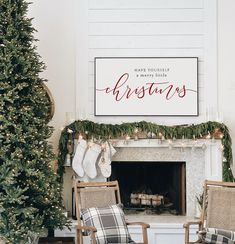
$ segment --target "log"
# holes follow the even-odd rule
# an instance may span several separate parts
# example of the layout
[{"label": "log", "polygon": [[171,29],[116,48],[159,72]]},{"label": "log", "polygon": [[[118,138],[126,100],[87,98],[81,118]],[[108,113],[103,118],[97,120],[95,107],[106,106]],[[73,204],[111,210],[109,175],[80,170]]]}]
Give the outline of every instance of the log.
[{"label": "log", "polygon": [[154,206],[158,206],[164,203],[164,196],[156,194],[154,195],[142,193],[137,194],[133,193],[132,192],[130,196],[131,204],[133,205],[137,205]]}]

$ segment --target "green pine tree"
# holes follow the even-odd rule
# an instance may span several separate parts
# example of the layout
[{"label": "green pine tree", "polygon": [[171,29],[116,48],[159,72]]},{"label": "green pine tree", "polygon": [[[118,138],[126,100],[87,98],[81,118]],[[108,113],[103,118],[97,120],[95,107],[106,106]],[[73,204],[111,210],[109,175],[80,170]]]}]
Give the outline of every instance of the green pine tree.
[{"label": "green pine tree", "polygon": [[61,193],[61,184],[57,182],[57,177],[50,166],[50,164],[54,157],[51,146],[47,141],[52,132],[52,128],[47,125],[50,108],[50,102],[43,86],[44,79],[38,77],[45,67],[38,54],[35,46],[34,29],[31,23],[31,19],[27,18],[28,4],[25,0],[0,0],[0,236],[4,237],[7,243],[22,244],[30,243],[30,237],[34,233],[39,233],[42,229],[61,228],[68,223],[63,213],[63,209]]}]

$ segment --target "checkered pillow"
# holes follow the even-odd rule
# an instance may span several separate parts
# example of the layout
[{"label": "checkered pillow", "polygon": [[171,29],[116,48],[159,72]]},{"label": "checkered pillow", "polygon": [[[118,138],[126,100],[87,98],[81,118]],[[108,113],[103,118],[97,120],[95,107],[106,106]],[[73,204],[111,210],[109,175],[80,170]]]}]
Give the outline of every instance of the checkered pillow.
[{"label": "checkered pillow", "polygon": [[235,244],[235,234],[233,231],[229,231],[221,229],[211,228],[207,228],[206,230],[198,232],[201,239],[202,240],[206,243],[211,244]]},{"label": "checkered pillow", "polygon": [[121,208],[121,205],[110,205],[112,206],[101,208],[94,208],[83,209],[81,210],[82,218],[84,222],[84,224],[89,226],[93,226],[97,229],[96,238],[97,244],[118,243],[133,243],[129,234],[127,226],[125,222],[124,214]]}]

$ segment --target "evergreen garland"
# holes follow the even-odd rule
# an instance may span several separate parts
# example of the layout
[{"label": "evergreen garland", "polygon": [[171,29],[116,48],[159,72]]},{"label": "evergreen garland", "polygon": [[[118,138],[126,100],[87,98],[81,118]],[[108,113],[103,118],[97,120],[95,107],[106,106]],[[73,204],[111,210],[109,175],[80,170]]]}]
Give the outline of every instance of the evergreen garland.
[{"label": "evergreen garland", "polygon": [[136,128],[147,134],[148,132],[152,132],[156,134],[160,134],[166,139],[181,139],[183,138],[188,139],[205,138],[208,134],[212,135],[219,130],[222,136],[221,141],[222,139],[224,161],[223,162],[223,181],[234,181],[234,179],[231,168],[233,162],[232,153],[232,143],[228,128],[225,124],[211,121],[203,123],[196,125],[187,125],[169,126],[159,125],[154,123],[143,121],[139,122],[116,124],[111,124],[97,123],[87,120],[78,120],[64,128],[61,134],[59,145],[58,172],[58,178],[61,183],[63,181],[64,165],[67,152],[68,154],[67,144],[71,137],[74,138],[75,133],[79,133],[87,136],[87,138],[97,138],[105,140],[119,138],[123,137],[125,135],[133,135]]}]

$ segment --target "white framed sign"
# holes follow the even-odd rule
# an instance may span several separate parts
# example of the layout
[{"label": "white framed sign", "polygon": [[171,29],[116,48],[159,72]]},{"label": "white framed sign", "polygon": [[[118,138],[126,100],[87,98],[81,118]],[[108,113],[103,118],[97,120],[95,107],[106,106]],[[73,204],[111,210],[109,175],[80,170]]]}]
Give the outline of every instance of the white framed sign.
[{"label": "white framed sign", "polygon": [[95,57],[95,116],[198,116],[198,58],[196,57],[109,57]]}]

